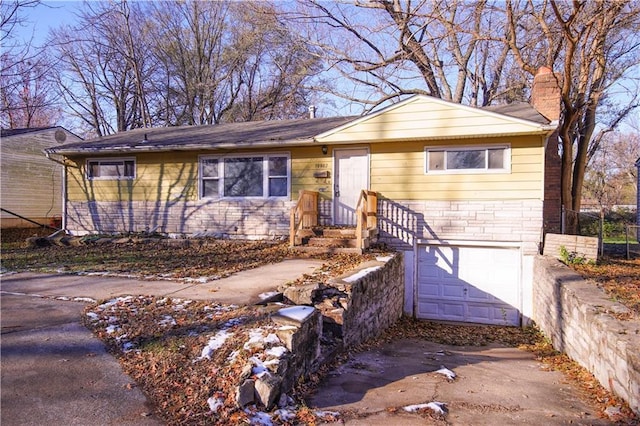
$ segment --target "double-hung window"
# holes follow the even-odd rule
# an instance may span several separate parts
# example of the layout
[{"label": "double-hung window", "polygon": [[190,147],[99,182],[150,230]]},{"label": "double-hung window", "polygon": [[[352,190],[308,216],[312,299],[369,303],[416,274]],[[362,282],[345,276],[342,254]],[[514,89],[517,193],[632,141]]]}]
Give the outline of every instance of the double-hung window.
[{"label": "double-hung window", "polygon": [[238,197],[242,198],[246,197],[261,198],[288,197],[288,192],[290,175],[289,154],[269,154],[267,155],[249,155],[217,157],[210,157],[206,156],[200,157],[200,198]]},{"label": "double-hung window", "polygon": [[88,159],[86,170],[87,178],[91,180],[122,180],[135,179],[136,173],[136,163],[134,158],[106,158],[102,159]]},{"label": "double-hung window", "polygon": [[429,147],[425,148],[426,160],[425,169],[426,173],[497,173],[510,171],[510,147],[506,145],[495,145],[497,146],[473,147]]}]

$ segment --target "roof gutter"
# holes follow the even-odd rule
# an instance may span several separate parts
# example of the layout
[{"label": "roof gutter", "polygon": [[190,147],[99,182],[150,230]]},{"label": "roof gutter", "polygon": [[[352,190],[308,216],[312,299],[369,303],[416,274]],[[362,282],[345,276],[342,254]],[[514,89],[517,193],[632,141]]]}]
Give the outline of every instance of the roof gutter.
[{"label": "roof gutter", "polygon": [[98,153],[103,154],[134,153],[182,151],[207,150],[234,150],[256,148],[274,148],[296,146],[310,146],[317,142],[313,139],[303,139],[292,141],[262,141],[240,144],[233,142],[229,142],[212,145],[201,144],[169,145],[143,145],[112,147],[102,147],[98,146],[94,147],[77,149],[59,149],[53,148],[46,151],[48,154],[71,155],[78,155]]}]

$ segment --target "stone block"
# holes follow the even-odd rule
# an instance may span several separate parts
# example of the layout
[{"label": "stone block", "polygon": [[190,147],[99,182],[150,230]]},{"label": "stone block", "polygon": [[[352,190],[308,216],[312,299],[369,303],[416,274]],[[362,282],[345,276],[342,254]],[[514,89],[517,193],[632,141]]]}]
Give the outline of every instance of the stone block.
[{"label": "stone block", "polygon": [[282,382],[282,378],[268,372],[256,379],[254,384],[255,388],[255,397],[267,410],[271,409],[277,399],[280,395],[280,386]]},{"label": "stone block", "polygon": [[312,305],[317,299],[324,287],[324,284],[320,283],[314,283],[312,284],[308,284],[297,286],[289,286],[283,290],[283,296],[292,303],[298,305]]},{"label": "stone block", "polygon": [[249,404],[253,403],[255,399],[255,384],[254,380],[250,379],[244,379],[241,383],[236,390],[236,403],[238,407],[242,408]]}]

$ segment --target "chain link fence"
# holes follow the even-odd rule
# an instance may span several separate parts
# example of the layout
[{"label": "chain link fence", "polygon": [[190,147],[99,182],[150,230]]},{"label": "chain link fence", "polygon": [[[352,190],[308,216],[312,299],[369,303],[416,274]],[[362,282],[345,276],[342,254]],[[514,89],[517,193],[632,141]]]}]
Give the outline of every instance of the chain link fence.
[{"label": "chain link fence", "polygon": [[599,255],[626,256],[627,259],[640,257],[640,227],[636,222],[636,213],[635,209],[620,208],[612,210],[587,210],[578,212],[579,224],[579,235],[599,238]]}]

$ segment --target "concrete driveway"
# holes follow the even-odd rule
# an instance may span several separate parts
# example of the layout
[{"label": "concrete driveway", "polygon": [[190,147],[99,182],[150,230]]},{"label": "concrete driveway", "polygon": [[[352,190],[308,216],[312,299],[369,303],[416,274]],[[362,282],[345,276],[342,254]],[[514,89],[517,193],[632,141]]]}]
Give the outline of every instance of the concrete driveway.
[{"label": "concrete driveway", "polygon": [[[565,381],[561,373],[544,370],[531,353],[516,349],[497,346],[475,347],[449,346],[416,339],[398,339],[379,348],[352,355],[349,361],[331,373],[308,404],[316,409],[341,412],[342,424],[375,426],[440,424],[459,425],[610,425],[610,421],[598,418],[594,409],[581,399],[577,390]],[[432,418],[405,411],[402,407],[435,401],[445,403],[449,413],[444,416]],[[435,372],[444,366],[458,375],[453,381]]]},{"label": "concrete driveway", "polygon": [[1,350],[0,368],[1,372],[0,425],[158,425],[163,423],[152,415],[153,411],[143,394],[123,371],[117,361],[106,352],[104,345],[81,324],[81,312],[87,303],[127,295],[167,296],[198,300],[214,300],[221,303],[242,305],[259,301],[261,293],[273,291],[280,285],[315,270],[323,262],[310,259],[296,259],[237,273],[230,277],[207,283],[188,284],[166,281],[143,281],[95,276],[60,275],[24,273],[3,276],[0,282]]}]

